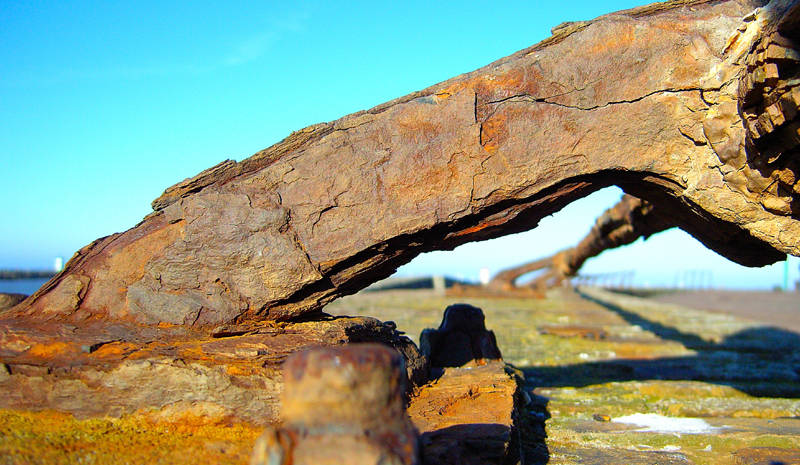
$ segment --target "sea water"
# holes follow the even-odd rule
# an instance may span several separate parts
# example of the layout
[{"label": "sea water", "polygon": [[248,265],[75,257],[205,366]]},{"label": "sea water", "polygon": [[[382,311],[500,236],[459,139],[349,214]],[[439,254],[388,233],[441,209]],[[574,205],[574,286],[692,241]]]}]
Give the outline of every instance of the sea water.
[{"label": "sea water", "polygon": [[40,288],[43,284],[49,280],[49,278],[26,278],[24,279],[0,279],[0,293],[13,293],[30,295]]}]

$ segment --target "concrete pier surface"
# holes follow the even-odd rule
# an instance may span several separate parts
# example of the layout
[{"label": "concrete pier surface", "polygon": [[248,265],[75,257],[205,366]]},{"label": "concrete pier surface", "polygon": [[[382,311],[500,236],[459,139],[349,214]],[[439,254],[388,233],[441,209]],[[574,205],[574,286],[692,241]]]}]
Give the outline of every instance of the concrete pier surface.
[{"label": "concrete pier surface", "polygon": [[726,293],[703,291],[702,299],[684,297],[695,293],[674,294],[694,306],[717,309],[713,311],[646,298],[632,297],[593,288],[551,291],[545,299],[440,297],[429,290],[401,290],[356,294],[331,304],[326,310],[333,313],[369,315],[394,322],[415,339],[422,329],[438,325],[441,307],[462,301],[484,309],[487,327],[494,331],[505,360],[525,373],[527,395],[532,399],[521,417],[527,464],[711,464],[800,463],[800,333],[792,330],[798,323],[790,308],[795,293],[757,293],[748,301],[742,294],[727,294],[736,304],[725,306]]}]

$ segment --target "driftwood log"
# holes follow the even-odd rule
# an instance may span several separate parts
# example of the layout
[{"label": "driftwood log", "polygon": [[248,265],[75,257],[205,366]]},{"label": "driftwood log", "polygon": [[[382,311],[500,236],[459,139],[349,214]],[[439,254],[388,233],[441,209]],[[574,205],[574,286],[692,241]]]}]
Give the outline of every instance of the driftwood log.
[{"label": "driftwood log", "polygon": [[118,414],[147,407],[180,406],[180,399],[221,404],[230,415],[264,423],[275,421],[276,396],[281,390],[279,362],[298,347],[376,341],[400,347],[412,367],[417,349],[391,327],[369,319],[327,319],[319,313],[325,304],[383,278],[420,253],[534,228],[541,218],[598,189],[612,184],[670,214],[670,220],[722,255],[744,265],[761,266],[800,253],[800,157],[799,4],[797,0],[679,0],[606,15],[595,20],[558,26],[549,39],[479,69],[369,110],[297,131],[281,142],[238,163],[228,160],[168,189],[152,203],[154,211],[129,231],[98,239],[77,252],[62,271],[28,299],[0,314],[0,393],[0,407],[55,408],[83,415]]},{"label": "driftwood log", "polygon": [[517,280],[527,273],[540,270],[545,270],[523,286],[542,290],[559,285],[566,279],[576,276],[579,270],[588,259],[596,256],[607,250],[632,243],[641,237],[646,238],[653,234],[675,227],[668,212],[661,211],[648,202],[626,194],[618,203],[604,212],[597,220],[589,232],[576,246],[561,251],[551,256],[542,258],[503,270],[494,275],[488,285],[491,290],[499,292],[513,292],[519,288]]},{"label": "driftwood log", "polygon": [[800,212],[797,200],[800,87],[798,83],[798,5],[791,1],[708,1],[655,4],[557,28],[549,39],[475,71],[365,111],[297,131],[283,141],[238,163],[229,160],[169,188],[153,204],[154,212],[129,231],[100,239],[78,251],[62,272],[7,316],[21,319],[103,320],[134,324],[212,325],[260,320],[287,320],[317,310],[337,297],[354,292],[386,276],[420,253],[534,228],[540,218],[593,191],[612,184],[675,213],[674,223],[725,257],[744,265],[759,266],[781,260],[786,253],[800,255]]}]

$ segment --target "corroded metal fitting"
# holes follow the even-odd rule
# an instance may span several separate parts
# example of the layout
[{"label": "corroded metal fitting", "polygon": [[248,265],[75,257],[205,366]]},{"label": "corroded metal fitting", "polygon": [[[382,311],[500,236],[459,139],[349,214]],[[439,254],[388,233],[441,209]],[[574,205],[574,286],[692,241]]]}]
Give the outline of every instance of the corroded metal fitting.
[{"label": "corroded metal fitting", "polygon": [[420,339],[421,352],[429,358],[432,367],[458,367],[474,361],[481,365],[487,360],[497,360],[502,358],[493,332],[486,329],[483,311],[479,308],[465,304],[454,304],[445,309],[443,320],[438,329],[425,329],[422,333]]},{"label": "corroded metal fitting", "polygon": [[284,390],[282,398],[282,427],[268,428],[256,444],[251,463],[255,465],[348,463],[369,465],[386,464],[408,465],[417,463],[417,434],[405,411],[404,361],[399,353],[385,345],[370,343],[312,349],[294,354],[284,363]]}]

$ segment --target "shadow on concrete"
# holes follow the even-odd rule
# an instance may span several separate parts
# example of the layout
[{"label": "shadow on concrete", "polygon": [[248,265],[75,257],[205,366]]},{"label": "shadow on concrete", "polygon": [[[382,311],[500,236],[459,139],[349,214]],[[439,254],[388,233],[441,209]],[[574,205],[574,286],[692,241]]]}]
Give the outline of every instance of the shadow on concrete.
[{"label": "shadow on concrete", "polygon": [[540,396],[533,393],[534,387],[527,383],[523,388],[530,395],[531,403],[524,407],[525,411],[515,420],[517,429],[519,432],[520,452],[524,459],[523,463],[527,465],[543,465],[548,463],[550,458],[550,452],[546,443],[546,423],[551,417],[547,407],[548,401],[547,397]]},{"label": "shadow on concrete", "polygon": [[488,463],[496,463],[498,457],[506,457],[506,461],[517,463],[520,457],[515,454],[509,454],[505,447],[511,441],[510,448],[514,449],[514,441],[511,437],[513,431],[507,425],[482,423],[455,425],[424,433],[420,437],[424,465],[482,465]]},{"label": "shadow on concrete", "polygon": [[526,389],[532,400],[519,420],[523,451],[529,464],[547,464],[550,456],[546,443],[545,423],[550,417],[547,407],[548,399],[534,394],[533,390],[538,387],[581,387],[612,382],[657,380],[696,381],[729,386],[753,396],[770,397],[800,398],[800,334],[776,327],[758,327],[744,330],[729,336],[719,343],[712,343],[699,337],[648,319],[608,302],[582,295],[586,299],[596,303],[617,314],[629,323],[651,332],[663,339],[676,341],[697,353],[691,356],[644,359],[620,359],[547,367],[519,367],[526,375]]},{"label": "shadow on concrete", "polygon": [[729,336],[719,343],[708,342],[699,337],[648,319],[607,302],[581,295],[617,314],[630,323],[655,334],[662,339],[676,341],[697,353],[691,356],[650,359],[618,359],[550,367],[526,367],[522,369],[530,381],[538,387],[577,387],[619,381],[663,380],[694,380],[733,387],[752,396],[800,398],[800,334],[775,327],[758,327],[744,330]]}]

